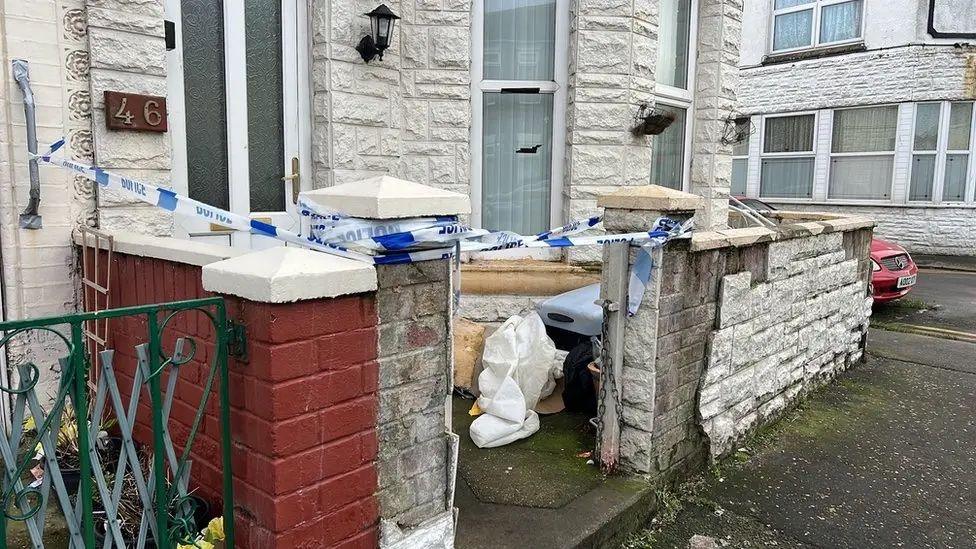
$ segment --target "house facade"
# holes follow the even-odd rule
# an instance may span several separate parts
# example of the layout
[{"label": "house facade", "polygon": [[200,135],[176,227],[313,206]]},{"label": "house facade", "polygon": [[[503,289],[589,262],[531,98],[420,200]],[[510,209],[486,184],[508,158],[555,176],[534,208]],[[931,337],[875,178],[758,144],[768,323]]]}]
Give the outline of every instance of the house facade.
[{"label": "house facade", "polygon": [[758,0],[745,3],[742,27],[749,30],[740,52],[739,129],[734,155],[733,194],[759,198],[781,208],[859,213],[876,219],[878,235],[902,244],[914,253],[972,255],[976,250],[972,235],[976,233],[976,162],[972,161],[976,146],[973,101],[976,97],[976,6],[967,0]]}]

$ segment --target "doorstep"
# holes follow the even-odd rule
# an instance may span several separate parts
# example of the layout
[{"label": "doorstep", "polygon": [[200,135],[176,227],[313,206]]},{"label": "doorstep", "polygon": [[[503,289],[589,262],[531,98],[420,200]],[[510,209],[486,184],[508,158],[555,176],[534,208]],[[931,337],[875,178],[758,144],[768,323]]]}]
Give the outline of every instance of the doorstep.
[{"label": "doorstep", "polygon": [[619,545],[631,533],[645,526],[657,507],[656,492],[652,483],[645,479],[621,475],[606,477],[578,453],[592,446],[592,429],[583,416],[566,412],[541,417],[541,430],[528,438],[499,448],[478,449],[471,440],[467,431],[473,419],[467,412],[474,401],[454,397],[453,426],[461,439],[455,505],[459,510],[455,547],[459,549],[599,548]]},{"label": "doorstep", "polygon": [[461,289],[464,294],[477,295],[502,295],[547,296],[556,295],[600,281],[600,267],[572,265],[560,262],[533,260],[476,260],[461,265]]}]

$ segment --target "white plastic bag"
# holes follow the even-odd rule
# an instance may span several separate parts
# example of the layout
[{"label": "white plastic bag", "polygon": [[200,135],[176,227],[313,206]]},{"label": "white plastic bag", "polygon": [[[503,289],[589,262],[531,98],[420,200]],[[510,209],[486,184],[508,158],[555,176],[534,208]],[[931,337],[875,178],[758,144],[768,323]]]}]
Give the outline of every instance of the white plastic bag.
[{"label": "white plastic bag", "polygon": [[549,395],[555,385],[555,369],[553,365],[556,355],[555,345],[545,332],[545,327],[537,313],[531,313],[525,317],[515,316],[508,319],[502,326],[486,339],[483,360],[484,369],[479,376],[479,387],[481,394],[477,402],[483,414],[474,421],[470,428],[470,437],[480,447],[496,447],[527,437],[539,429],[539,420],[534,408],[540,399]]}]

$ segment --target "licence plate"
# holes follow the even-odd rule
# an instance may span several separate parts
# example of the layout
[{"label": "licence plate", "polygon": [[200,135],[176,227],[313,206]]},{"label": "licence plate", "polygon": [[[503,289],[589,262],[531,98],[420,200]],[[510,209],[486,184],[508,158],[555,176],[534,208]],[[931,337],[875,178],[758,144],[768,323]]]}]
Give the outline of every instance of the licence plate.
[{"label": "licence plate", "polygon": [[903,288],[915,285],[917,278],[917,274],[915,275],[906,276],[902,277],[899,277],[897,283],[897,288]]}]

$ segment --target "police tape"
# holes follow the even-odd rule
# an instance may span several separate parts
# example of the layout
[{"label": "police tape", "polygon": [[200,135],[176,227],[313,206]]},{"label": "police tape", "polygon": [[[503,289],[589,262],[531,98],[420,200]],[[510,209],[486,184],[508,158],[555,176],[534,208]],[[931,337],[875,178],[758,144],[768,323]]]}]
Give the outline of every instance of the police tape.
[{"label": "police tape", "polygon": [[652,264],[650,250],[663,245],[671,239],[687,237],[692,227],[691,219],[681,224],[665,217],[657,219],[650,231],[602,235],[579,235],[603,222],[599,215],[574,222],[533,235],[524,236],[510,231],[492,231],[470,227],[460,222],[456,216],[434,216],[387,220],[364,219],[325,209],[304,199],[299,200],[298,213],[308,220],[308,234],[298,233],[215,207],[164,188],[115,174],[97,167],[53,156],[65,144],[63,139],[53,143],[44,154],[29,154],[41,162],[65,169],[96,182],[100,188],[114,191],[176,214],[205,221],[231,229],[272,238],[329,254],[374,264],[398,264],[449,258],[457,253],[486,252],[526,248],[559,248],[620,243],[640,244],[643,250],[631,272],[631,303],[627,306],[630,314],[634,313],[651,274]]}]

